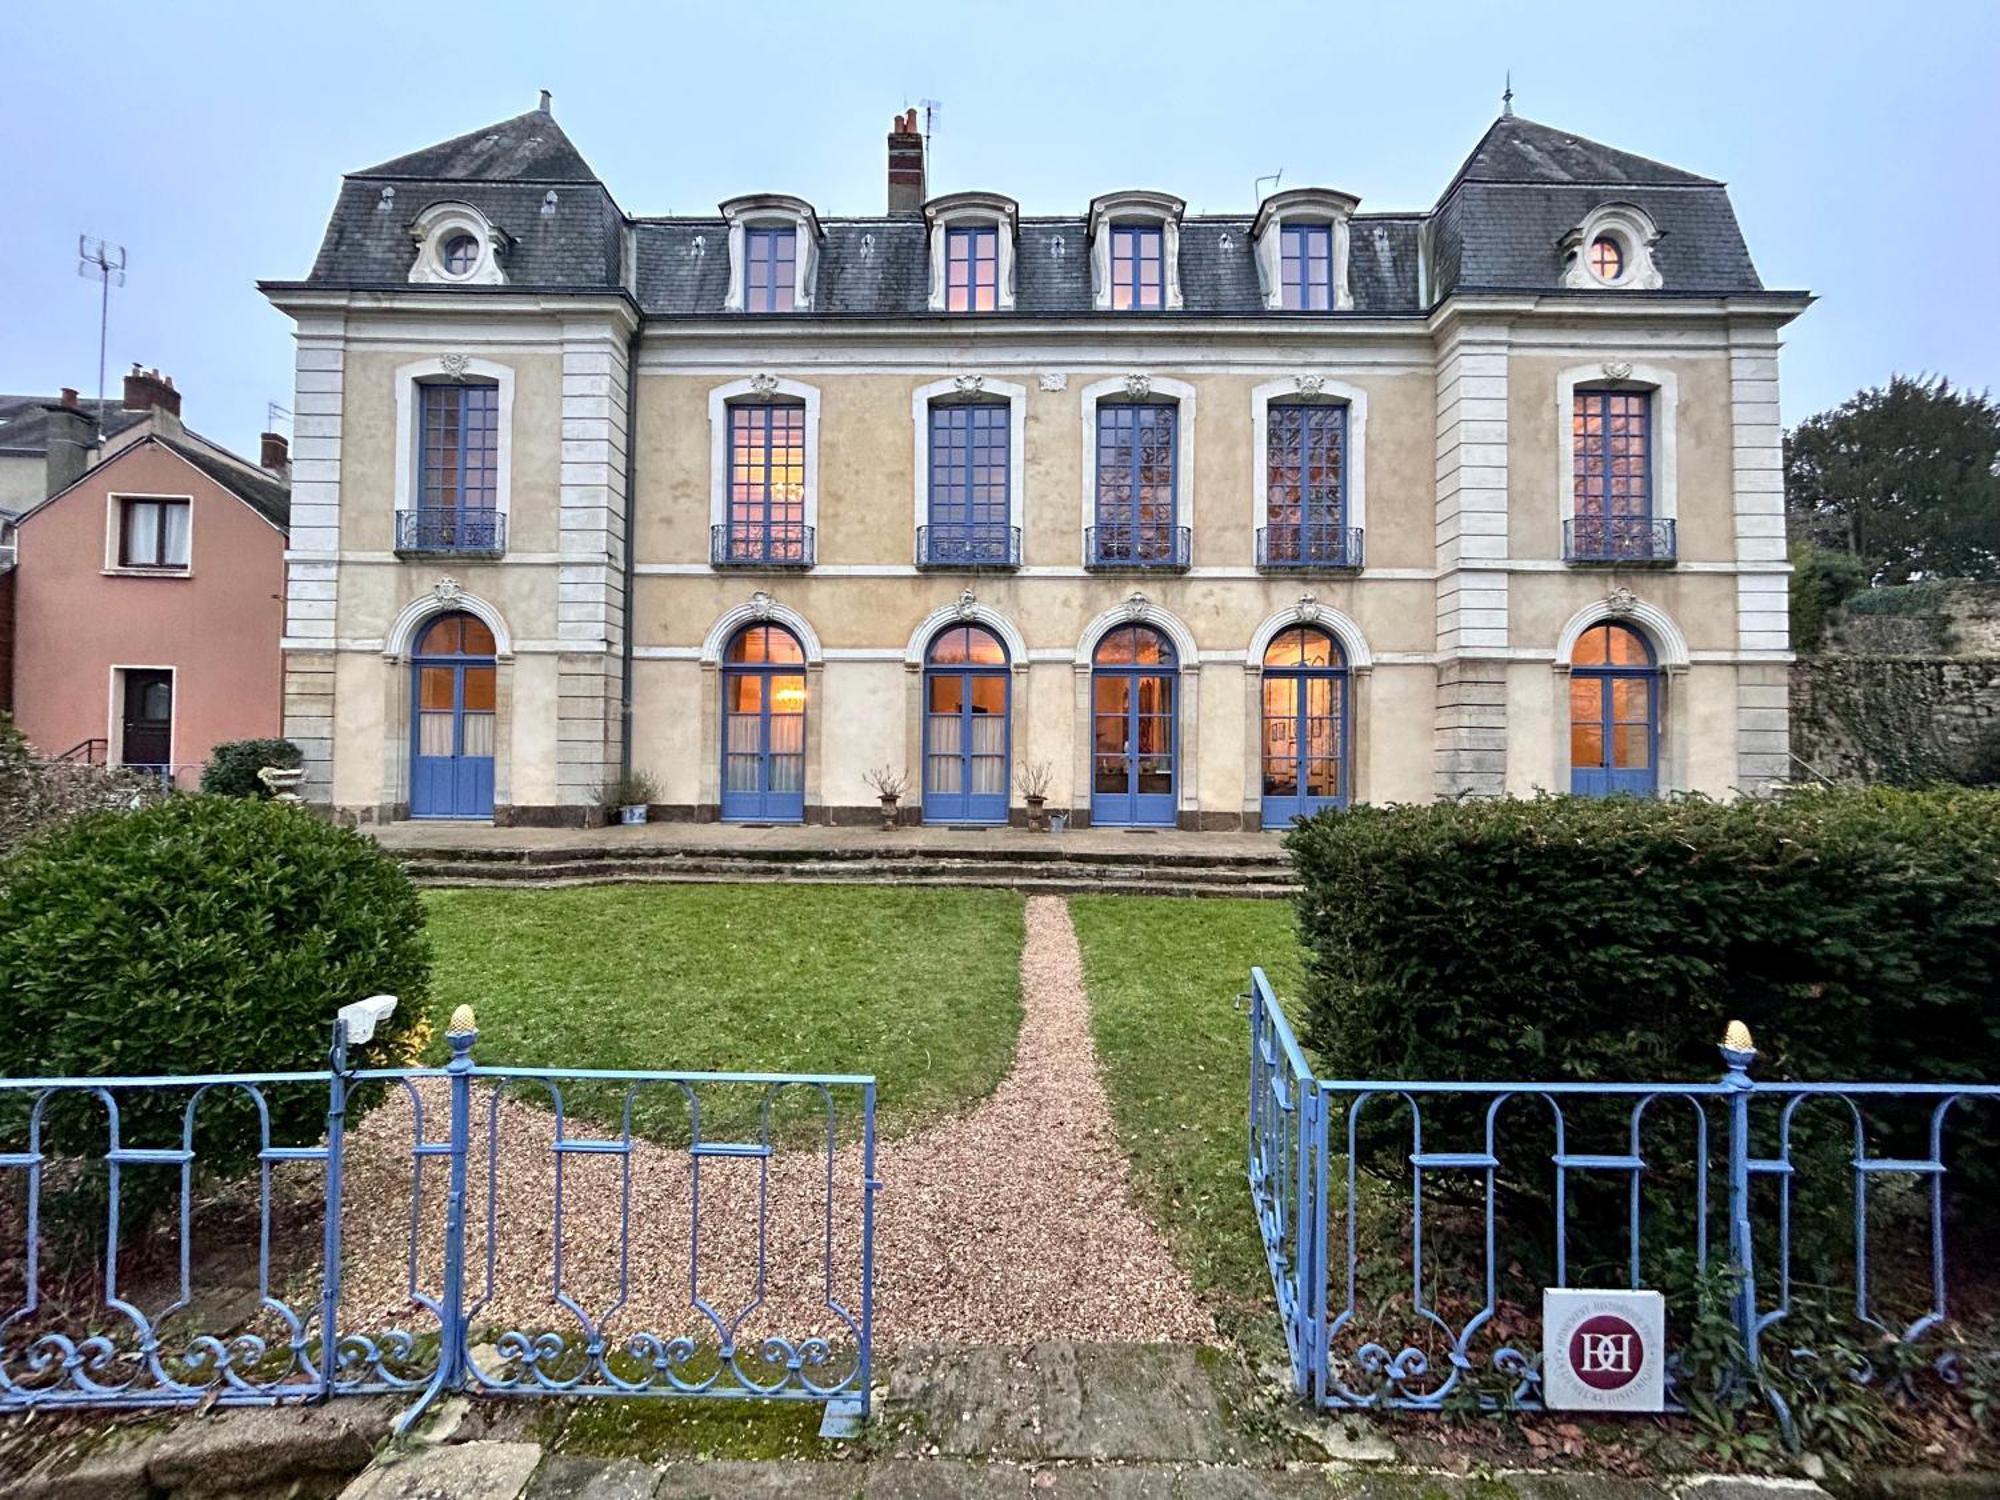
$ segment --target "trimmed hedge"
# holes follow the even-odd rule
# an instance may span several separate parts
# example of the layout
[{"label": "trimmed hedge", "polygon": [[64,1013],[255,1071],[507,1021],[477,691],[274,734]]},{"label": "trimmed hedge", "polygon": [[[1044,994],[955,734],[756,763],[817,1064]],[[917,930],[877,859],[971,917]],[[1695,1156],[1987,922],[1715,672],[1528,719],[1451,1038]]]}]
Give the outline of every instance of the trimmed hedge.
[{"label": "trimmed hedge", "polygon": [[273,795],[256,774],[264,767],[297,768],[303,763],[302,751],[287,739],[252,739],[218,744],[212,750],[201,779],[200,790],[205,793],[235,797],[268,799]]}]

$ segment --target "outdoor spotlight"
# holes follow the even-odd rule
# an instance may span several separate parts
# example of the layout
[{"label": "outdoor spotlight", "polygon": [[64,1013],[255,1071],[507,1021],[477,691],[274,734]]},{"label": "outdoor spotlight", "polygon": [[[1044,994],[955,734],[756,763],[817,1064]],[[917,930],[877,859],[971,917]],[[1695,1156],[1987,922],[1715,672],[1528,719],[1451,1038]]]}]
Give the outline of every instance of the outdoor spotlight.
[{"label": "outdoor spotlight", "polygon": [[343,1006],[338,1013],[338,1020],[345,1025],[347,1042],[351,1045],[361,1045],[371,1040],[377,1026],[388,1019],[397,1006],[397,997],[389,994],[380,994]]}]

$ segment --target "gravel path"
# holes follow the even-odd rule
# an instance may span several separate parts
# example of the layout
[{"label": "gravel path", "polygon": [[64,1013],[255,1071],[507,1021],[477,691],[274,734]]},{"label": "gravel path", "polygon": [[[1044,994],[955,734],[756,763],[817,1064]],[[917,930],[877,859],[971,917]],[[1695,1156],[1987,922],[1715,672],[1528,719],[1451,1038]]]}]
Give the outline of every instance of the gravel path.
[{"label": "gravel path", "polygon": [[[972,1112],[877,1147],[875,1340],[881,1348],[912,1341],[1015,1343],[1039,1340],[1207,1341],[1215,1328],[1152,1225],[1134,1206],[1095,1059],[1076,937],[1062,899],[1036,896],[1028,902],[1022,968],[1023,1021],[1012,1071]],[[697,1173],[687,1151],[637,1140],[629,1158],[630,1252],[620,1301],[621,1158],[604,1154],[563,1157],[563,1289],[616,1339],[645,1328],[715,1342],[716,1331],[691,1305],[697,1292],[742,1346],[766,1335],[818,1335],[852,1345],[830,1303],[858,1314],[861,1153],[857,1145],[826,1152],[782,1150],[766,1161],[707,1158],[699,1164],[699,1279],[691,1282],[688,1251]],[[574,1328],[550,1300],[556,1170],[551,1111],[522,1097],[501,1099],[497,1179],[487,1171],[488,1090],[475,1100],[468,1214],[468,1293],[484,1292],[488,1182],[495,1181],[492,1296],[474,1322]],[[392,1101],[368,1116],[353,1138],[345,1202],[347,1328],[435,1327],[405,1314],[411,1179],[409,1104]],[[434,1157],[425,1170],[422,1243],[440,1242],[445,1161]],[[441,1084],[421,1085],[428,1140],[442,1136],[447,1104]],[[437,1255],[420,1255],[419,1288],[437,1287]],[[760,1289],[756,1227],[760,1206],[768,1228]],[[607,1138],[571,1123],[570,1139]]]}]

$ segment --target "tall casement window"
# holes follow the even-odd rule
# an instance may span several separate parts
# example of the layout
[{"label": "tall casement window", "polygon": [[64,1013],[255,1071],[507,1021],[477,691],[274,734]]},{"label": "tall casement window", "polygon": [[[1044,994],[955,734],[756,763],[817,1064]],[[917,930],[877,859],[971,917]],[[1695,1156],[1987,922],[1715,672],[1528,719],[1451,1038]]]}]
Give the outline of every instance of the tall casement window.
[{"label": "tall casement window", "polygon": [[412,714],[410,814],[413,818],[484,818],[492,815],[497,704],[495,637],[484,622],[466,613],[441,615],[427,626],[412,653]]},{"label": "tall casement window", "polygon": [[797,231],[791,227],[751,228],[744,230],[745,274],[745,309],[751,312],[791,312],[795,307]]},{"label": "tall casement window", "polygon": [[1164,307],[1164,230],[1156,225],[1113,225],[1111,231],[1111,264],[1112,308],[1120,310],[1155,310]]},{"label": "tall casement window", "polygon": [[728,407],[729,438],[726,522],[716,528],[711,559],[717,565],[794,568],[812,566],[814,531],[805,522],[806,409],[802,402],[737,403]]},{"label": "tall casement window", "polygon": [[1579,389],[1574,392],[1572,420],[1573,514],[1566,527],[1565,557],[1574,562],[1607,561],[1636,562],[1671,561],[1675,554],[1674,521],[1655,519],[1653,497],[1653,392],[1646,390]]},{"label": "tall casement window", "polygon": [[1010,523],[1010,406],[1002,401],[968,404],[932,404],[929,414],[929,470],[927,520],[918,537],[920,562],[925,566],[946,568],[1009,567],[1019,563],[1019,533]]},{"label": "tall casement window", "polygon": [[946,274],[947,310],[953,312],[982,312],[995,310],[998,304],[998,228],[989,225],[947,229],[946,234],[947,261]]},{"label": "tall casement window", "polygon": [[1657,791],[1661,684],[1659,668],[1651,645],[1636,629],[1608,621],[1588,628],[1577,642],[1570,662],[1570,725],[1571,791],[1577,795],[1600,796],[1619,794],[1650,796]]},{"label": "tall casement window", "polygon": [[1189,528],[1178,524],[1175,495],[1178,455],[1178,407],[1170,403],[1102,402],[1097,405],[1095,522],[1086,539],[1086,560],[1093,568],[1185,570],[1189,565]]},{"label": "tall casement window", "polygon": [[499,457],[499,392],[496,384],[468,383],[427,383],[419,386],[419,446],[416,505],[398,516],[399,551],[496,553],[504,549],[503,519],[497,505]]},{"label": "tall casement window", "polygon": [[117,557],[120,568],[178,571],[190,568],[191,504],[186,499],[126,498],[119,500]]},{"label": "tall casement window", "polygon": [[1347,482],[1348,406],[1337,403],[1271,404],[1267,410],[1266,513],[1259,535],[1258,565],[1269,569],[1346,568],[1362,566],[1362,537],[1359,528],[1348,527]]},{"label": "tall casement window", "polygon": [[1330,225],[1286,224],[1280,230],[1281,304],[1285,310],[1324,311],[1333,308],[1332,231]]},{"label": "tall casement window", "polygon": [[1115,628],[1100,640],[1092,657],[1092,822],[1104,825],[1172,826],[1176,821],[1178,663],[1170,640],[1146,625]]},{"label": "tall casement window", "polygon": [[782,626],[756,623],[740,630],[728,645],[723,664],[724,718],[721,816],[730,821],[797,822],[803,820],[807,697],[806,657],[798,639]]},{"label": "tall casement window", "polygon": [[1317,627],[1302,626],[1284,630],[1265,650],[1262,677],[1262,820],[1265,827],[1284,827],[1295,817],[1308,816],[1326,807],[1346,805],[1350,794],[1349,743],[1350,734],[1349,681],[1345,660],[1332,636]]},{"label": "tall casement window", "polygon": [[979,625],[949,626],[931,641],[925,663],[924,771],[922,809],[926,823],[1006,823],[1009,795],[1009,700],[1011,672],[1005,647],[995,635]]}]

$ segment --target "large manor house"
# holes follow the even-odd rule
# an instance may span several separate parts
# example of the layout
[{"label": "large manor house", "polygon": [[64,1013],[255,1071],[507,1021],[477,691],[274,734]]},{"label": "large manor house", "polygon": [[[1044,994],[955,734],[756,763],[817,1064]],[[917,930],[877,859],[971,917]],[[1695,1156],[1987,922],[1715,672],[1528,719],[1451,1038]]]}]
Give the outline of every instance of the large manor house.
[{"label": "large manor house", "polygon": [[1329,805],[1553,792],[1757,794],[1788,778],[1786,578],[1777,363],[1780,332],[1810,298],[1762,286],[1721,182],[1503,113],[1427,208],[1374,211],[1337,187],[1286,187],[1242,213],[1193,212],[1166,188],[1111,189],[1067,215],[1026,215],[999,187],[932,195],[915,114],[893,122],[881,212],[838,217],[786,192],[748,192],[699,217],[629,214],[557,125],[545,95],[539,109],[346,177],[311,274],[262,288],[297,327],[296,423],[283,647],[286,734],[306,751],[309,795],[354,822],[429,817],[574,824],[602,805],[626,769],[652,777],[655,816],[768,824],[874,818],[873,769],[908,771],[904,816],[952,826],[1020,822],[1031,783],[1078,825],[1270,828]]}]

